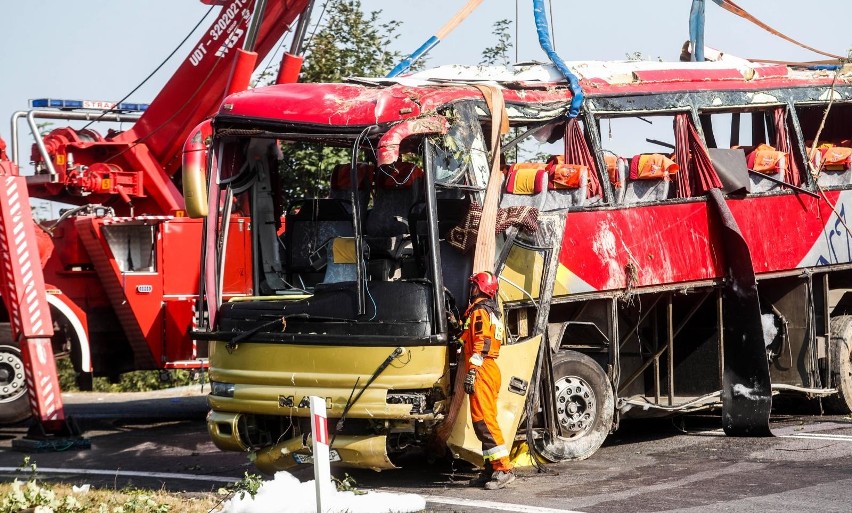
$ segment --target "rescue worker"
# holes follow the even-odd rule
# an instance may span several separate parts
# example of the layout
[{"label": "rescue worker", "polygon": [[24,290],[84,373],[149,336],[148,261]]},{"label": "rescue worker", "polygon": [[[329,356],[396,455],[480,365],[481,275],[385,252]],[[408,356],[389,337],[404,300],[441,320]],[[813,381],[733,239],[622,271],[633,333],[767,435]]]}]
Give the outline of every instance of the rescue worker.
[{"label": "rescue worker", "polygon": [[471,416],[475,434],[482,444],[482,451],[485,461],[485,468],[479,477],[471,481],[471,485],[483,485],[488,490],[501,489],[516,479],[509,458],[509,453],[497,421],[497,398],[501,383],[500,371],[496,363],[504,333],[504,328],[496,298],[498,287],[497,277],[489,272],[480,272],[471,276],[470,304],[465,312],[463,330],[459,340],[462,344],[467,371],[464,386],[465,392],[469,395]]}]

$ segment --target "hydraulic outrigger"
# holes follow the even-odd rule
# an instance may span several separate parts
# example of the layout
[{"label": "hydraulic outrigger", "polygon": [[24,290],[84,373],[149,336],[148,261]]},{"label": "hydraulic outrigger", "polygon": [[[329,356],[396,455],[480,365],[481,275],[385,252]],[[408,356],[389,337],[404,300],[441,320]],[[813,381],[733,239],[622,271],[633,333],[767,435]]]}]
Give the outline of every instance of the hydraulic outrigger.
[{"label": "hydraulic outrigger", "polygon": [[36,238],[25,178],[19,175],[17,164],[7,160],[0,160],[0,252],[0,292],[9,314],[12,338],[19,343],[31,408],[36,419],[26,439],[13,441],[13,447],[27,449],[50,449],[56,441],[61,441],[65,449],[73,447],[87,448],[91,443],[82,437],[73,421],[65,416],[50,337],[53,331]]}]

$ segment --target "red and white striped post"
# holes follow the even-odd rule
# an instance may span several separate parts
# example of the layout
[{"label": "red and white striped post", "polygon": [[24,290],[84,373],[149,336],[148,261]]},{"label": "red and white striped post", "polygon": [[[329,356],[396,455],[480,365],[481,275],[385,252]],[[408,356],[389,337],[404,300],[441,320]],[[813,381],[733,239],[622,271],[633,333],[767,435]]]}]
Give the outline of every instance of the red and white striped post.
[{"label": "red and white striped post", "polygon": [[312,422],[312,445],[313,455],[317,513],[323,513],[322,500],[330,497],[332,483],[330,473],[329,444],[329,438],[325,399],[310,395],[309,400]]}]

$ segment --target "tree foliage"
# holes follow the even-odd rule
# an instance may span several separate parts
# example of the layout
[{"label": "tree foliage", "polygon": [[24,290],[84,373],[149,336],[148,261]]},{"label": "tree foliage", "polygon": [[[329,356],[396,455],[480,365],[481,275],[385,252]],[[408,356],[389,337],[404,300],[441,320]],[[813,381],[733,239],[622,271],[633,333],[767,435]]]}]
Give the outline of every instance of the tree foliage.
[{"label": "tree foliage", "polygon": [[324,24],[310,40],[307,47],[305,65],[299,80],[303,82],[339,82],[350,76],[385,76],[401,58],[400,53],[389,49],[398,37],[399,23],[395,21],[381,22],[381,11],[372,11],[366,14],[362,9],[360,0],[328,0],[325,8],[328,14]]},{"label": "tree foliage", "polygon": [[[325,6],[326,15],[321,26],[308,43],[304,65],[300,78],[300,82],[340,82],[348,77],[359,76],[385,76],[401,58],[401,54],[390,49],[398,34],[399,23],[393,21],[385,22],[381,21],[381,11],[363,12],[360,0],[328,0]],[[350,161],[350,150],[346,148],[321,148],[305,143],[283,144],[281,167],[285,196],[292,198],[323,196],[331,170],[335,164]]]},{"label": "tree foliage", "polygon": [[513,47],[512,38],[510,32],[512,22],[507,19],[502,19],[495,22],[493,26],[492,34],[498,39],[494,46],[487,47],[483,50],[480,64],[485,65],[510,65],[510,53]]}]

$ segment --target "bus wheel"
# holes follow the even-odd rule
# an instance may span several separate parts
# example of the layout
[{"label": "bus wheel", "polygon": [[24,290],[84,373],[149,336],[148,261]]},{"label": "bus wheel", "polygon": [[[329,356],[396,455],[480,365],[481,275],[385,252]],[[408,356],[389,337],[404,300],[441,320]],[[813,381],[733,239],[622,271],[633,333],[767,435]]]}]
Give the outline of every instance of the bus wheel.
[{"label": "bus wheel", "polygon": [[574,351],[564,350],[553,357],[553,371],[554,393],[559,434],[555,439],[547,435],[536,441],[536,448],[543,457],[552,462],[567,460],[580,460],[588,458],[602,445],[611,428],[614,411],[614,395],[607,376],[601,367],[592,358]]},{"label": "bus wheel", "polygon": [[20,349],[12,344],[11,329],[9,323],[0,323],[0,424],[12,424],[20,422],[32,416],[27,392],[23,361],[21,355]]},{"label": "bus wheel", "polygon": [[829,347],[831,358],[831,383],[837,389],[837,393],[824,399],[823,404],[826,410],[831,413],[842,414],[852,413],[852,315],[843,315],[832,318],[830,323],[831,337]]}]

